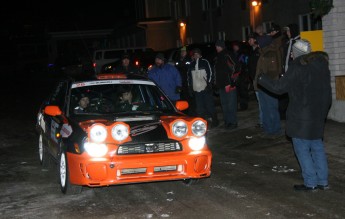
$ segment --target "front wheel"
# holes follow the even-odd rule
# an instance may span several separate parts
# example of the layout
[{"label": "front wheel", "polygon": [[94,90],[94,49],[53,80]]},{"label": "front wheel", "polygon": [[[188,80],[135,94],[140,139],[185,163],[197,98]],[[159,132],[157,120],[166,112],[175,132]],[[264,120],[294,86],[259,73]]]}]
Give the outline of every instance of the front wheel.
[{"label": "front wheel", "polygon": [[67,157],[65,152],[62,152],[60,156],[59,163],[59,179],[60,186],[62,193],[67,194],[77,194],[81,193],[82,189],[82,186],[73,185],[70,183],[69,176],[68,164]]},{"label": "front wheel", "polygon": [[42,132],[39,136],[38,147],[39,156],[40,164],[41,164],[43,168],[47,168],[52,166],[52,161],[50,157],[49,158],[49,153],[47,152],[47,148],[45,146],[43,141],[43,137]]}]

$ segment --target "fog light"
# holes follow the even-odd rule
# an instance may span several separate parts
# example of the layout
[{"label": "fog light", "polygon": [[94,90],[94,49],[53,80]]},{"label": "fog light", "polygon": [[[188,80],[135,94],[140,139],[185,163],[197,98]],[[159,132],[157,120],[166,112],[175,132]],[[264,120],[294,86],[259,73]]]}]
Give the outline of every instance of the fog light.
[{"label": "fog light", "polygon": [[204,137],[196,138],[190,138],[188,143],[190,148],[193,150],[195,150],[195,151],[203,149],[203,148],[205,145],[205,137],[203,136]]}]

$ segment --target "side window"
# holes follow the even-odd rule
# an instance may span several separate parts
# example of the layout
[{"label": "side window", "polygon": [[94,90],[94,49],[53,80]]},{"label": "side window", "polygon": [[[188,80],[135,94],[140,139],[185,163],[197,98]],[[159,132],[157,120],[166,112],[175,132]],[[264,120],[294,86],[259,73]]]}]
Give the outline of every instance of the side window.
[{"label": "side window", "polygon": [[55,105],[59,106],[61,110],[64,110],[65,102],[66,100],[67,84],[66,82],[59,82],[53,92],[50,99],[50,105]]},{"label": "side window", "polygon": [[98,60],[100,60],[102,57],[102,52],[97,52],[96,55],[95,59]]},{"label": "side window", "polygon": [[120,50],[112,50],[110,51],[105,51],[104,54],[104,59],[109,59],[120,58],[121,56],[124,52]]}]

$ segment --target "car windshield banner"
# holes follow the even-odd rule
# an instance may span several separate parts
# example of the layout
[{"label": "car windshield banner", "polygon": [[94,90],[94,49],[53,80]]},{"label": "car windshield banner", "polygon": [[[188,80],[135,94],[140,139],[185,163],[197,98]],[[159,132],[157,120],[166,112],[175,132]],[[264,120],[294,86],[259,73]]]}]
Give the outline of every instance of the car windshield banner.
[{"label": "car windshield banner", "polygon": [[134,84],[151,85],[155,85],[154,83],[150,81],[134,80],[103,80],[99,81],[94,81],[80,82],[74,83],[72,84],[72,88],[76,88],[83,87],[99,85],[114,84]]}]

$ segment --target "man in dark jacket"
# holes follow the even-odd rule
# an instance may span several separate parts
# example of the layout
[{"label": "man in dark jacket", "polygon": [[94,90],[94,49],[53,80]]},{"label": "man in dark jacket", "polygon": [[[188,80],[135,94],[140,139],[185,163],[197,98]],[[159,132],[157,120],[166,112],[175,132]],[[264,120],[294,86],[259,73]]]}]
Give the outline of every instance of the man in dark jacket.
[{"label": "man in dark jacket", "polygon": [[[260,48],[260,56],[257,65],[257,72],[256,77],[261,73],[264,73],[272,79],[277,81],[283,70],[282,57],[282,39],[283,37],[281,33],[280,26],[276,24],[272,23],[269,33],[273,40],[269,45],[263,48]],[[281,129],[279,109],[278,108],[279,104],[277,95],[272,93],[267,90],[257,86],[254,82],[254,87],[258,90],[258,94],[260,105],[262,111],[263,133],[262,137],[267,138],[275,138],[281,136]],[[256,83],[257,78],[255,80]]]},{"label": "man in dark jacket", "polygon": [[217,55],[215,59],[215,65],[216,85],[219,90],[220,99],[223,113],[224,116],[225,128],[230,129],[237,128],[237,92],[235,84],[235,79],[234,75],[239,71],[240,66],[236,58],[233,53],[229,53],[226,48],[224,41],[218,40],[215,44]]},{"label": "man in dark jacket", "polygon": [[193,60],[189,68],[187,76],[189,89],[192,93],[191,96],[195,96],[196,104],[196,108],[197,114],[207,120],[210,125],[208,127],[215,127],[218,125],[218,121],[215,109],[213,95],[212,87],[211,82],[212,84],[214,78],[211,67],[208,61],[202,58],[201,54],[201,50],[196,47],[193,51]]},{"label": "man in dark jacket", "polygon": [[124,53],[121,58],[121,65],[117,66],[114,72],[117,73],[133,74],[137,74],[139,71],[137,67],[131,64],[130,55],[126,53]]},{"label": "man in dark jacket", "polygon": [[[293,23],[288,25],[284,28],[284,47],[283,58],[284,66],[283,64],[284,69],[283,74],[288,70],[289,63],[293,60],[292,57],[292,46],[300,37],[299,28],[297,24]],[[286,119],[286,110],[289,102],[287,94],[282,94],[284,95],[279,96],[279,109],[280,117],[282,120]]]},{"label": "man in dark jacket", "polygon": [[187,73],[192,60],[189,54],[188,53],[187,49],[185,46],[180,49],[180,53],[178,59],[177,61],[176,59],[176,65],[175,65],[181,75],[182,85],[181,99],[184,100],[188,101],[189,105],[188,109],[185,112],[186,114],[191,115],[195,115],[195,101],[193,97],[189,95],[189,92],[187,78]]},{"label": "man in dark jacket", "polygon": [[287,109],[286,134],[292,138],[294,149],[301,168],[304,184],[294,186],[295,191],[313,191],[317,189],[323,190],[328,189],[328,166],[323,141],[324,125],[332,99],[331,95],[330,72],[328,65],[328,55],[323,52],[310,52],[310,43],[306,40],[297,40],[292,49],[294,60],[290,65],[288,71],[277,82],[264,75],[259,77],[259,84],[272,92],[279,94],[288,93],[290,102]]},{"label": "man in dark jacket", "polygon": [[[249,54],[248,59],[248,71],[250,79],[253,84],[253,89],[254,87],[254,81],[256,73],[257,63],[260,56],[260,48],[257,41],[257,34],[253,33],[255,34],[251,34],[248,38],[248,43],[251,47],[252,48]],[[258,104],[259,112],[259,116],[258,123],[256,126],[256,128],[262,128],[263,124],[262,119],[262,112],[258,95],[258,91],[255,89],[254,88]]]}]

